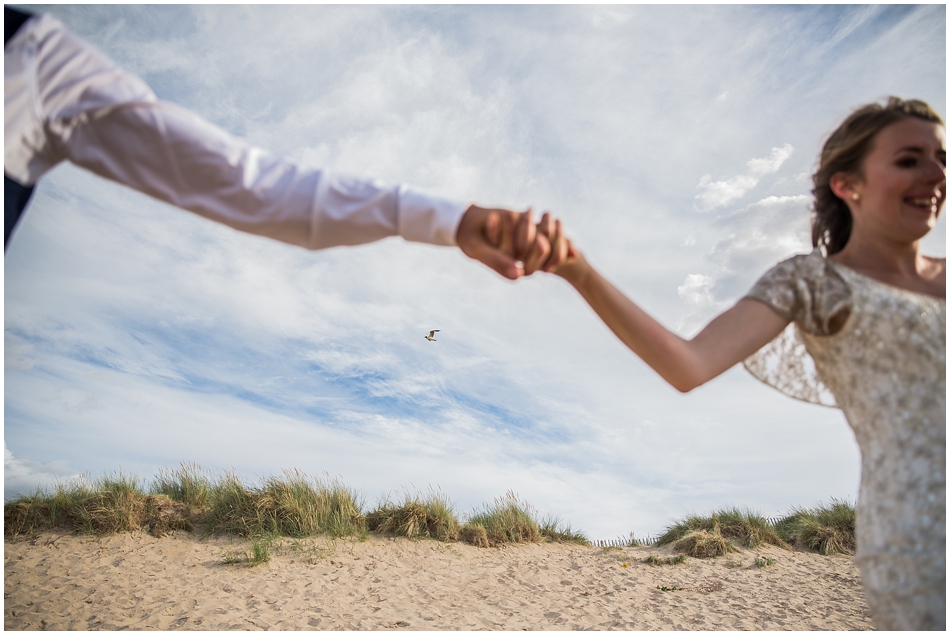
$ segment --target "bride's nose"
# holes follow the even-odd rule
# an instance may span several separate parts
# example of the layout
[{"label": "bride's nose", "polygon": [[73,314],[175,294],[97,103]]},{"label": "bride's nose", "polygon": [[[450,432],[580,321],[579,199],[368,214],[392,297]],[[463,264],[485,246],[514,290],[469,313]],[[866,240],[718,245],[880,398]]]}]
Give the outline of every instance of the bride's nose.
[{"label": "bride's nose", "polygon": [[925,178],[928,182],[932,182],[936,185],[946,182],[946,167],[943,161],[936,159],[928,161],[926,176]]}]

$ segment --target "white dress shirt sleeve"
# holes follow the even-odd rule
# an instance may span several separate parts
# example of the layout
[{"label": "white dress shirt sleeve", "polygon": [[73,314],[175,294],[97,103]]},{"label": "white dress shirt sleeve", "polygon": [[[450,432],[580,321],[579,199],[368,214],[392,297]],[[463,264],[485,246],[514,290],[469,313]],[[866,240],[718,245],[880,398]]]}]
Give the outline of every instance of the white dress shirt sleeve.
[{"label": "white dress shirt sleeve", "polygon": [[5,173],[27,186],[64,159],[99,175],[231,227],[312,249],[359,244],[397,235],[411,241],[454,246],[458,225],[468,205],[408,188],[303,166],[246,144],[182,107],[158,100],[143,80],[118,68],[109,58],[69,31],[54,17],[44,15],[31,18],[5,47]]}]

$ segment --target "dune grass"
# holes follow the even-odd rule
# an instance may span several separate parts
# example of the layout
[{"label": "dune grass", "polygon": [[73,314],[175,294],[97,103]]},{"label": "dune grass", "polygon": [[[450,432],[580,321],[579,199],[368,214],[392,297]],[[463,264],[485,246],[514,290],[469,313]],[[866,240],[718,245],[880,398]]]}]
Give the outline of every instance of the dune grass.
[{"label": "dune grass", "polygon": [[511,492],[476,511],[463,526],[449,498],[440,492],[406,494],[397,503],[385,498],[372,512],[365,513],[359,495],[334,478],[316,479],[297,470],[285,471],[282,477],[266,477],[257,485],[248,485],[231,471],[218,476],[204,472],[197,464],[183,464],[177,469],[161,469],[147,488],[135,477],[120,473],[90,482],[84,478],[64,482],[48,490],[17,498],[4,504],[4,534],[12,538],[28,536],[51,529],[65,529],[83,534],[103,535],[124,531],[147,530],[158,536],[175,529],[193,530],[199,525],[206,534],[237,535],[252,541],[252,551],[229,556],[231,562],[266,562],[269,546],[280,536],[299,538],[318,535],[365,538],[368,531],[417,538],[467,542],[484,547],[516,542],[536,542],[551,541],[590,544],[584,535],[552,516],[539,522],[533,508]]},{"label": "dune grass", "polygon": [[796,548],[828,555],[841,554],[854,555],[856,545],[854,528],[855,510],[851,503],[832,499],[828,505],[820,504],[813,508],[797,508],[774,523],[753,512],[731,508],[718,511],[708,516],[689,516],[667,528],[666,532],[657,539],[657,545],[672,544],[675,549],[696,557],[713,557],[735,551],[736,546],[754,548],[766,544],[788,549]]},{"label": "dune grass", "polygon": [[711,558],[739,551],[735,545],[718,531],[696,530],[687,533],[672,543],[674,548],[678,551],[689,556],[697,558]]},{"label": "dune grass", "polygon": [[242,552],[229,552],[224,555],[222,563],[228,565],[234,565],[243,564],[252,567],[270,561],[271,556],[270,549],[272,545],[279,537],[269,533],[264,535],[254,536],[250,538],[250,549]]},{"label": "dune grass", "polygon": [[687,562],[687,556],[683,552],[675,556],[661,557],[656,554],[652,554],[645,558],[644,562],[652,566],[675,565],[683,564]]},{"label": "dune grass", "polygon": [[430,491],[427,496],[405,493],[401,502],[396,503],[387,498],[382,501],[375,510],[366,515],[366,520],[369,530],[379,533],[385,533],[412,538],[430,538],[442,541],[454,541],[459,539],[461,524],[448,497],[438,491]]},{"label": "dune grass", "polygon": [[532,506],[518,498],[514,492],[510,491],[503,496],[496,498],[491,504],[487,504],[472,514],[460,532],[460,539],[472,544],[494,546],[511,543],[564,542],[586,545],[592,544],[583,533],[572,529],[569,525],[563,527],[559,518],[555,516],[548,516],[541,520]]},{"label": "dune grass", "polygon": [[552,542],[580,544],[580,545],[591,546],[591,542],[586,535],[581,531],[573,529],[570,524],[562,524],[560,517],[549,515],[542,519],[539,524],[540,533],[543,538]]},{"label": "dune grass", "polygon": [[137,478],[119,472],[114,475],[103,476],[91,483],[82,478],[59,484],[49,493],[38,491],[31,495],[18,498],[4,505],[4,533],[8,536],[30,535],[43,530],[62,528],[89,535],[103,535],[146,528],[156,535],[161,535],[172,529],[193,529],[191,520],[181,507],[166,496],[145,494]]},{"label": "dune grass", "polygon": [[327,478],[321,481],[296,470],[285,472],[283,477],[268,477],[258,486],[246,486],[234,473],[228,472],[214,485],[205,516],[208,533],[232,534],[254,538],[269,534],[297,537],[326,534],[336,537],[365,536],[365,522],[359,497],[340,482]]},{"label": "dune grass", "polygon": [[534,510],[526,503],[520,500],[514,492],[510,491],[503,496],[496,498],[493,503],[484,505],[482,509],[472,514],[465,526],[479,527],[483,529],[489,545],[494,546],[507,543],[528,543],[541,541],[541,534]]},{"label": "dune grass", "polygon": [[161,470],[147,492],[137,478],[121,474],[103,477],[91,483],[82,478],[57,485],[49,492],[39,491],[29,496],[22,496],[4,505],[4,533],[11,537],[35,534],[39,531],[61,528],[85,534],[100,535],[145,529],[158,536],[172,529],[191,529],[199,522],[208,534],[224,534],[255,538],[271,534],[295,537],[324,534],[336,537],[365,535],[365,522],[360,501],[353,492],[337,481],[314,479],[298,471],[284,473],[284,478],[266,477],[258,487],[245,485],[234,473],[226,473],[218,479],[204,473],[198,466],[186,464],[177,470]]},{"label": "dune grass", "polygon": [[[236,535],[252,540],[252,550],[233,558],[254,563],[266,561],[269,545],[281,535],[297,539],[317,535],[365,539],[369,531],[412,538],[463,542],[483,547],[517,543],[562,542],[591,546],[590,539],[552,515],[539,520],[536,510],[511,491],[474,511],[462,522],[449,498],[439,491],[405,494],[399,500],[384,499],[371,511],[365,513],[361,497],[335,478],[316,479],[297,470],[262,479],[258,485],[248,485],[230,471],[218,476],[204,472],[198,465],[183,463],[178,469],[162,469],[147,486],[136,477],[120,472],[95,479],[78,478],[17,498],[4,504],[4,535],[11,538],[31,536],[46,530],[63,529],[92,536],[145,529],[158,537],[172,530],[201,528],[206,534]],[[754,548],[764,545],[804,549],[826,554],[854,554],[854,505],[832,499],[831,503],[810,509],[797,508],[774,524],[751,511],[728,507],[707,516],[689,516],[670,525],[660,537],[637,540],[634,535],[612,542],[631,548],[648,544],[671,545],[682,554],[703,559],[737,551],[737,547]]]},{"label": "dune grass", "polygon": [[736,508],[725,508],[717,511],[708,516],[688,516],[670,526],[657,540],[657,545],[671,544],[678,550],[696,557],[713,557],[735,551],[735,547],[756,548],[764,544],[774,545],[786,549],[792,548],[779,535],[773,526],[762,516],[753,512]]},{"label": "dune grass", "polygon": [[365,536],[365,521],[359,496],[337,480],[327,478],[321,481],[296,470],[285,472],[285,478],[270,478],[265,480],[260,490],[261,506],[269,518],[273,518],[274,533],[295,537],[325,534],[335,537],[354,536]]},{"label": "dune grass", "polygon": [[775,528],[777,533],[787,542],[799,548],[816,551],[825,555],[834,555],[838,554],[853,555],[856,549],[855,530],[855,510],[852,503],[832,499],[828,505],[820,504],[811,509],[797,508],[776,523]]},{"label": "dune grass", "polygon": [[486,529],[482,525],[468,523],[461,528],[459,534],[459,540],[477,547],[487,548],[491,546]]},{"label": "dune grass", "polygon": [[183,463],[177,470],[161,469],[153,481],[151,489],[152,493],[168,496],[172,500],[194,508],[202,509],[207,507],[210,502],[214,487],[212,477],[204,472],[196,463]]}]

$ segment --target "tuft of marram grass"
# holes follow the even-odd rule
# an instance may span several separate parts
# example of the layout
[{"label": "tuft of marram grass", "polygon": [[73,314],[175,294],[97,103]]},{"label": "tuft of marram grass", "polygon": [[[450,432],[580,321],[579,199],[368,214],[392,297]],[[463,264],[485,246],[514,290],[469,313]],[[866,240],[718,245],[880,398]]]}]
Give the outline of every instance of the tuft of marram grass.
[{"label": "tuft of marram grass", "polygon": [[395,503],[387,498],[365,517],[368,529],[380,533],[387,533],[410,538],[431,538],[443,541],[458,541],[461,525],[450,500],[441,492],[431,491],[424,497],[417,493],[413,494],[406,493],[400,503]]},{"label": "tuft of marram grass", "polygon": [[671,565],[677,565],[687,563],[687,558],[686,554],[680,553],[680,554],[663,558],[656,554],[652,554],[645,558],[644,562],[652,566]]},{"label": "tuft of marram grass", "polygon": [[699,531],[717,535],[733,541],[739,546],[755,549],[763,544],[769,544],[790,550],[789,546],[763,516],[753,512],[736,508],[726,508],[715,512],[709,516],[689,516],[667,528],[666,532],[659,537],[656,544],[660,545],[677,543],[691,533]]},{"label": "tuft of marram grass", "polygon": [[145,519],[146,507],[143,493],[140,489],[138,478],[118,472],[115,476],[103,476],[91,490],[85,504],[77,507],[76,511],[87,515],[85,519],[88,523],[89,533],[109,534],[137,529],[142,526]]},{"label": "tuft of marram grass", "polygon": [[260,535],[268,530],[265,526],[266,520],[258,505],[258,496],[252,491],[232,472],[226,472],[223,477],[213,484],[210,500],[205,516],[206,528],[209,533],[235,534],[242,536]]},{"label": "tuft of marram grass", "polygon": [[242,552],[229,552],[225,553],[221,564],[230,565],[242,564],[253,567],[270,561],[271,557],[270,548],[277,539],[276,535],[262,535],[250,537],[250,550]]},{"label": "tuft of marram grass", "polygon": [[738,551],[734,544],[717,531],[695,530],[684,535],[673,543],[675,549],[689,556],[699,558],[711,558]]},{"label": "tuft of marram grass", "polygon": [[213,479],[203,471],[201,467],[194,463],[186,463],[182,462],[178,469],[173,470],[164,468],[159,471],[152,483],[150,490],[153,494],[164,495],[172,500],[196,509],[205,509],[209,504],[213,489]]},{"label": "tuft of marram grass", "polygon": [[481,511],[475,512],[469,519],[468,524],[480,526],[485,530],[488,542],[492,546],[510,543],[526,543],[541,542],[541,533],[539,525],[536,519],[536,514],[532,507],[519,499],[513,491],[508,491],[505,496],[496,498],[493,504],[484,506]]},{"label": "tuft of marram grass", "polygon": [[283,478],[275,477],[266,478],[259,487],[247,487],[234,473],[226,473],[222,479],[213,485],[210,505],[205,518],[209,532],[232,534],[248,537],[256,537],[268,534],[278,534],[296,537],[326,534],[336,537],[361,535],[365,528],[361,505],[356,494],[334,479],[319,480],[295,470],[285,472]]},{"label": "tuft of marram grass", "polygon": [[855,526],[855,508],[850,502],[832,499],[828,505],[820,504],[811,509],[797,508],[790,514],[776,523],[776,531],[788,542],[800,548],[818,552],[824,555],[833,555],[838,554],[853,555],[856,549]]},{"label": "tuft of marram grass", "polygon": [[160,537],[170,529],[191,528],[189,515],[183,506],[163,496],[144,494],[137,478],[118,472],[117,474],[104,476],[91,483],[84,477],[57,484],[50,493],[39,491],[30,496],[22,496],[4,505],[4,534],[10,537],[29,536],[41,531],[62,528],[89,535],[103,535],[145,529]]},{"label": "tuft of marram grass", "polygon": [[591,542],[583,532],[574,529],[568,524],[562,524],[561,520],[558,516],[550,515],[539,521],[539,529],[541,536],[545,539],[553,542],[578,544],[586,546],[591,546]]},{"label": "tuft of marram grass", "polygon": [[22,495],[4,504],[4,535],[10,537],[30,536],[42,531],[59,528],[73,529],[71,512],[76,500],[80,498],[80,489],[86,484],[83,480],[57,484],[51,493],[39,489],[30,495]]},{"label": "tuft of marram grass", "polygon": [[459,540],[477,547],[488,548],[490,545],[486,529],[482,525],[470,522],[460,528],[459,535]]},{"label": "tuft of marram grass", "polygon": [[335,537],[359,535],[365,529],[361,505],[356,494],[337,480],[327,479],[322,481],[308,476],[300,471],[286,471],[283,479],[273,477],[265,480],[260,490],[261,506],[268,518],[273,518],[273,532],[294,537],[302,537],[325,533]]},{"label": "tuft of marram grass", "polygon": [[522,500],[512,491],[508,491],[504,496],[496,498],[492,504],[486,504],[480,509],[473,512],[459,533],[459,540],[478,546],[496,546],[513,543],[534,543],[546,541],[577,544],[591,546],[590,541],[582,532],[572,529],[570,525],[564,525],[558,517],[550,515],[541,520],[532,506]]},{"label": "tuft of marram grass", "polygon": [[147,529],[153,536],[160,537],[173,530],[183,530],[190,531],[194,530],[193,518],[195,514],[192,508],[180,502],[171,499],[163,495],[151,495],[146,498],[148,513]]}]

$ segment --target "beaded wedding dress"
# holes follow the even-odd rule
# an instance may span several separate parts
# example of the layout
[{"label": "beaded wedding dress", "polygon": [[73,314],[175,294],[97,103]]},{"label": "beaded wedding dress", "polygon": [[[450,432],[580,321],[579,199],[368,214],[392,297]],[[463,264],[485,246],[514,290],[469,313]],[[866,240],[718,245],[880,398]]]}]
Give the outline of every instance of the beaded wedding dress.
[{"label": "beaded wedding dress", "polygon": [[[754,376],[795,398],[842,409],[855,435],[862,457],[860,492],[856,507],[857,561],[876,628],[890,630],[945,630],[946,457],[946,300],[907,291],[877,281],[825,258],[817,251],[781,262],[758,281],[747,297],[763,302],[794,322],[775,340],[744,362]],[[846,315],[843,325],[835,333],[832,326]]]}]

